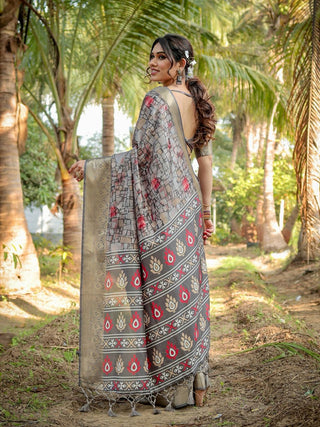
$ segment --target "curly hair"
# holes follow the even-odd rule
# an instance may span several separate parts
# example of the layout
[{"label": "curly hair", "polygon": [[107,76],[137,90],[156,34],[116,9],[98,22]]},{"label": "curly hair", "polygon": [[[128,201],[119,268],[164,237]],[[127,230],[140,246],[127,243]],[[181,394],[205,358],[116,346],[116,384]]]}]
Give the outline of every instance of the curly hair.
[{"label": "curly hair", "polygon": [[198,77],[193,77],[192,71],[194,60],[193,48],[189,40],[182,36],[174,34],[167,34],[162,37],[157,38],[153,43],[151,48],[151,52],[156,44],[159,43],[164,51],[171,64],[170,70],[174,64],[182,59],[186,59],[185,71],[186,85],[194,100],[197,114],[197,128],[193,140],[194,146],[200,148],[211,141],[216,127],[215,108],[210,99],[210,97],[205,86]]}]

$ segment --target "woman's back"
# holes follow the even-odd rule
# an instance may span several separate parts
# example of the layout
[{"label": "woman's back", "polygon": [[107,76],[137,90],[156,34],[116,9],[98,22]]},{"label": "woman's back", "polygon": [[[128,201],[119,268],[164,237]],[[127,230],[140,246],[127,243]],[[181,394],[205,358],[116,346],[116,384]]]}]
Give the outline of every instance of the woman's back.
[{"label": "woman's back", "polygon": [[183,129],[186,140],[192,139],[195,133],[197,126],[197,115],[195,106],[193,98],[190,92],[184,91],[174,88],[169,87],[175,98],[178,105],[180,111]]}]

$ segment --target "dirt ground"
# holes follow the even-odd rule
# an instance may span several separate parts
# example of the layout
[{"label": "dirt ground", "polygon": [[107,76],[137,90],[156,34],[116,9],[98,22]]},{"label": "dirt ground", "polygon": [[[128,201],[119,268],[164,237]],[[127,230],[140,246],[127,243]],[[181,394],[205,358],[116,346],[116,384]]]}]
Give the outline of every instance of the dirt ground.
[{"label": "dirt ground", "polygon": [[[291,263],[285,268],[284,257],[289,254],[259,255],[255,248],[247,249],[245,245],[231,245],[222,247],[206,247],[210,281],[211,312],[212,322],[210,364],[211,368],[211,384],[204,406],[200,408],[191,407],[170,412],[160,408],[160,414],[154,415],[150,406],[138,405],[137,409],[141,416],[130,418],[129,404],[121,403],[115,408],[116,418],[107,417],[108,407],[104,401],[93,404],[89,412],[79,412],[80,407],[86,402],[77,384],[78,366],[78,311],[79,285],[70,282],[47,286],[35,294],[3,296],[0,300],[0,342],[2,349],[0,356],[0,426],[64,426],[68,427],[139,426],[261,426],[293,427],[320,426],[320,381],[319,370],[320,354],[319,350],[320,324],[320,263],[306,264]],[[23,336],[25,329],[36,324],[32,335]],[[52,319],[52,315],[62,311],[65,313]]]}]

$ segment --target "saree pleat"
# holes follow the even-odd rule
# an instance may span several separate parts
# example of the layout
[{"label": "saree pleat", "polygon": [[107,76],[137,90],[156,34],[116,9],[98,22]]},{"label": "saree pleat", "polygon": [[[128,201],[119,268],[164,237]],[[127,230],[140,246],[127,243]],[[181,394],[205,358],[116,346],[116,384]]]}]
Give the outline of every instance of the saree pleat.
[{"label": "saree pleat", "polygon": [[113,402],[122,397],[134,402],[146,398],[153,403],[157,396],[164,396],[169,404],[174,399],[175,387],[186,382],[190,385],[195,375],[200,372],[207,372],[209,348],[209,289],[202,235],[201,194],[198,181],[192,169],[185,142],[179,110],[171,92],[166,88],[158,88],[149,92],[144,100],[133,138],[133,148],[129,151],[106,158],[87,161],[85,171],[81,297],[80,350],[80,384],[87,396],[101,396]]}]

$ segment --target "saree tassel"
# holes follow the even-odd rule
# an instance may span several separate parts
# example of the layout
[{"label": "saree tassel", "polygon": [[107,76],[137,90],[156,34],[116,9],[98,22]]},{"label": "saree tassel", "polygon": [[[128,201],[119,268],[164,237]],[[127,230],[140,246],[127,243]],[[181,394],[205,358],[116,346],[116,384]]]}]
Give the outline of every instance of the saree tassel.
[{"label": "saree tassel", "polygon": [[89,412],[91,402],[95,399],[92,397],[92,393],[90,393],[91,395],[91,400],[89,397],[84,388],[80,386],[81,390],[83,393],[86,399],[86,404],[85,404],[78,410],[81,412]]},{"label": "saree tassel", "polygon": [[108,412],[108,416],[111,417],[117,417],[117,416],[114,411],[113,411],[111,406],[110,405]]},{"label": "saree tassel", "polygon": [[166,406],[165,411],[174,411],[173,407],[172,406],[172,401],[169,401],[168,405]]},{"label": "saree tassel", "polygon": [[89,412],[90,408],[90,402],[87,402],[86,404],[82,406],[79,410],[81,412]]},{"label": "saree tassel", "polygon": [[136,411],[135,406],[134,407],[133,405],[132,410],[130,414],[130,417],[139,416],[141,415]]},{"label": "saree tassel", "polygon": [[160,409],[159,411],[156,407],[156,397],[152,396],[154,397],[150,397],[149,402],[152,405],[153,409],[153,414],[155,415],[160,414]]},{"label": "saree tassel", "polygon": [[195,403],[193,395],[193,390],[190,390],[190,392],[188,398],[187,404],[190,405],[194,405]]}]

